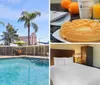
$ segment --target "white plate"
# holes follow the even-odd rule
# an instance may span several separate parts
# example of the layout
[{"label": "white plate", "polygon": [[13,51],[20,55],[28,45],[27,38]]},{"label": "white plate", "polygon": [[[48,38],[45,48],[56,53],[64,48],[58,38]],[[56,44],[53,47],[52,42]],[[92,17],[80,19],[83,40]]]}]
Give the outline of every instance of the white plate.
[{"label": "white plate", "polygon": [[58,40],[59,40],[66,43],[72,43],[68,41],[63,39],[60,35],[60,33],[59,35],[60,29],[59,29],[53,33],[52,36]]},{"label": "white plate", "polygon": [[[58,40],[63,42],[67,44],[71,44],[73,42],[70,42],[64,39],[60,36],[60,29],[59,29],[53,33],[52,36]],[[91,44],[95,42],[75,42],[77,43],[74,42],[74,44],[78,43],[76,44],[81,43],[79,44],[90,43],[88,44],[92,43]],[[96,44],[100,44],[100,42],[96,42]]]},{"label": "white plate", "polygon": [[54,22],[50,23],[50,25],[53,25],[60,26],[65,22],[70,21],[71,17],[70,13],[66,13],[68,14],[64,17]]}]

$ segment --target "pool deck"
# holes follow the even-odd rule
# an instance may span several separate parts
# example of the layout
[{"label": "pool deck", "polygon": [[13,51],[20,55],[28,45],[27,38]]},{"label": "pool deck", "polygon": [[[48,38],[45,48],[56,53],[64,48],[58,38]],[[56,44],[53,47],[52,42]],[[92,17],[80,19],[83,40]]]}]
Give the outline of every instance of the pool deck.
[{"label": "pool deck", "polygon": [[49,57],[47,56],[36,56],[24,55],[12,56],[7,56],[9,55],[4,56],[0,55],[0,59],[5,58],[23,58],[21,57],[28,58],[38,58],[45,59],[49,59]]}]

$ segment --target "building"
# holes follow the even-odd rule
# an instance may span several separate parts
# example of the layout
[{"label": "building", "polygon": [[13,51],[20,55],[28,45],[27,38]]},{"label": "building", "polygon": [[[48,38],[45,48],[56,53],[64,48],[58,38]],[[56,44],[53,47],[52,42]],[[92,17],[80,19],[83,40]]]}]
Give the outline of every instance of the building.
[{"label": "building", "polygon": [[48,45],[49,44],[49,40],[48,42],[42,42],[40,41],[36,43],[39,45]]},{"label": "building", "polygon": [[[30,44],[33,45],[37,44],[37,37],[35,33],[31,33],[30,38]],[[20,36],[20,38],[19,36],[20,40],[26,42],[27,45],[28,43],[28,36]]]}]

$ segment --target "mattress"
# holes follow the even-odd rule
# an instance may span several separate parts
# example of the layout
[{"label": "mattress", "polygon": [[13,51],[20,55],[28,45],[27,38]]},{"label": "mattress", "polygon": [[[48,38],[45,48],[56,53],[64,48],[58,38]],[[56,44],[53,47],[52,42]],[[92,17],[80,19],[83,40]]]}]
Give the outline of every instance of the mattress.
[{"label": "mattress", "polygon": [[51,76],[50,76],[53,83],[53,85],[100,85],[100,69],[95,68],[79,64],[73,63],[71,64],[70,64],[62,66],[51,66]]}]

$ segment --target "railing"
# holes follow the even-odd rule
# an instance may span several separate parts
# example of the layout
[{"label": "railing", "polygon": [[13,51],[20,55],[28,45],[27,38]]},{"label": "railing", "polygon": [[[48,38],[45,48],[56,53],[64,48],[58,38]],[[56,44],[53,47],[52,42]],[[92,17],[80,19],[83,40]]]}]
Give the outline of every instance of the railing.
[{"label": "railing", "polygon": [[[11,46],[1,46],[0,49],[0,55],[27,55],[40,56],[48,56],[49,52],[49,45],[36,45],[32,46],[17,46],[19,47]],[[20,50],[20,53],[17,52]]]}]

